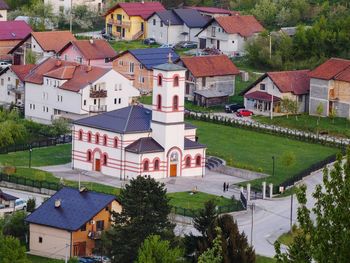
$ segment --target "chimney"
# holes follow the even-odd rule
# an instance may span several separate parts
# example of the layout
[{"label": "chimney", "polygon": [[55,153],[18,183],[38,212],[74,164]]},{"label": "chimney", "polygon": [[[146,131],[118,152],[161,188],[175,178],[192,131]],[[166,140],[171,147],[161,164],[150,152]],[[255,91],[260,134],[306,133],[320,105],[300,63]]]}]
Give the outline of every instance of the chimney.
[{"label": "chimney", "polygon": [[56,199],[55,202],[55,208],[59,208],[61,205],[61,200],[60,199]]},{"label": "chimney", "polygon": [[94,44],[94,40],[91,38],[89,41],[92,46]]},{"label": "chimney", "polygon": [[57,68],[58,67],[62,65],[62,61],[61,60],[57,60],[56,63]]}]

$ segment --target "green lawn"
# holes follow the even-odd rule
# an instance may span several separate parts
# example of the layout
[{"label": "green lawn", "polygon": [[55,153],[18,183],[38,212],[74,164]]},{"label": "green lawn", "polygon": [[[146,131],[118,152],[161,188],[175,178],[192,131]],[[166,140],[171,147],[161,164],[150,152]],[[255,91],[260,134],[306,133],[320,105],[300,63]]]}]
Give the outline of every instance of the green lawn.
[{"label": "green lawn", "polygon": [[109,42],[111,45],[117,52],[124,51],[131,49],[151,48],[159,47],[159,45],[147,45],[143,43],[143,40],[135,40],[133,41],[111,41]]},{"label": "green lawn", "polygon": [[274,263],[277,261],[274,258],[264,257],[265,256],[256,255],[256,263]]},{"label": "green lawn", "polygon": [[285,116],[278,117],[274,117],[272,121],[269,117],[257,116],[253,117],[260,122],[270,124],[301,130],[317,133],[317,132],[328,133],[329,135],[333,135],[338,136],[350,138],[350,121],[345,118],[335,118],[333,122],[330,118],[321,118],[318,126],[317,124],[318,116],[310,116],[306,114],[302,114],[304,115],[299,115],[297,121],[295,116],[289,116],[289,119]]},{"label": "green lawn", "polygon": [[27,253],[27,258],[28,258],[30,262],[35,263],[62,263],[65,261],[63,260],[53,259],[41,257],[28,254]]},{"label": "green lawn", "polygon": [[[64,164],[71,162],[71,144],[64,144],[50,147],[38,148],[34,148],[32,151],[32,166],[44,166]],[[9,165],[18,166],[16,165],[25,166],[29,166],[29,151],[20,151],[18,152],[13,152],[8,154],[4,154],[0,155],[0,164],[5,165]]]},{"label": "green lawn", "polygon": [[[264,179],[269,183],[277,185],[286,179],[307,168],[312,164],[324,159],[329,156],[338,152],[338,149],[323,146],[316,144],[312,144],[263,133],[205,122],[199,121],[190,121],[198,128],[197,133],[200,142],[207,145],[208,149],[207,154],[218,156],[226,160],[228,164],[236,167],[272,174],[272,156],[275,156],[275,176]],[[282,163],[281,158],[282,154],[292,152],[295,156],[295,162],[286,168]],[[252,182],[260,186],[262,180]]]}]

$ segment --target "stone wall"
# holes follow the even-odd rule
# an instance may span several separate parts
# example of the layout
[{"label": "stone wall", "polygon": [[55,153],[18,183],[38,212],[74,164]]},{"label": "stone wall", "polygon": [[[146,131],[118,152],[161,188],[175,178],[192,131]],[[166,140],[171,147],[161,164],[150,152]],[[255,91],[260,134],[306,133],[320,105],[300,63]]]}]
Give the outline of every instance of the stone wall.
[{"label": "stone wall", "polygon": [[56,192],[57,191],[43,188],[39,188],[30,186],[22,185],[4,181],[0,181],[0,186],[3,187],[11,189],[13,189],[30,192],[51,196],[55,194]]},{"label": "stone wall", "polygon": [[248,180],[250,180],[262,178],[269,176],[268,174],[261,173],[233,167],[222,165],[212,170],[224,174],[234,176]]}]

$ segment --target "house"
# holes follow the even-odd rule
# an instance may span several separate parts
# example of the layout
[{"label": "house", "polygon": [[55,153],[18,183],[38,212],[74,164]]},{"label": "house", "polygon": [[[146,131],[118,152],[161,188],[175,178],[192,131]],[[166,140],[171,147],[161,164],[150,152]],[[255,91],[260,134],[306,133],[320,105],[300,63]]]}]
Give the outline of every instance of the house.
[{"label": "house", "polygon": [[155,38],[156,42],[162,44],[175,44],[181,41],[193,41],[197,42],[199,40],[196,36],[199,32],[208,22],[209,18],[201,15],[197,10],[193,9],[175,9],[171,10],[165,10],[156,12],[149,18],[147,22],[148,26],[147,37]]},{"label": "house", "polygon": [[184,57],[181,58],[182,64],[187,68],[186,77],[185,95],[187,99],[192,101],[197,105],[206,107],[210,106],[223,104],[227,102],[229,96],[234,95],[235,89],[235,76],[239,74],[239,71],[230,59],[225,55],[212,55],[208,56]]},{"label": "house", "polygon": [[60,14],[69,12],[71,8],[79,5],[83,5],[87,6],[91,11],[101,13],[104,7],[104,0],[44,0],[45,5],[46,4],[50,4],[52,6],[52,10],[54,14],[58,15]]},{"label": "house", "polygon": [[[308,74],[310,70],[295,70],[293,71],[269,72],[264,74],[253,83],[247,87],[248,88],[240,93],[244,96],[244,104],[245,108],[254,112],[254,114],[263,115],[270,115],[272,110],[275,113],[282,114],[281,104],[281,100],[287,98],[297,102],[298,110],[299,113],[306,112],[308,111],[309,96],[310,78]],[[271,110],[271,103],[273,107]]]},{"label": "house", "polygon": [[16,200],[19,198],[3,192],[0,188],[0,218],[15,211],[16,209]]},{"label": "house", "polygon": [[26,64],[26,52],[27,54],[29,49],[36,57],[37,63],[41,62],[49,57],[53,57],[67,44],[72,41],[75,41],[76,39],[71,32],[67,31],[48,31],[44,32],[33,32],[27,35],[24,39],[11,49],[9,53],[13,55],[13,64],[16,65],[22,64]]},{"label": "house", "polygon": [[161,11],[165,10],[164,6],[159,2],[143,2],[138,2],[118,3],[106,12],[105,16],[106,26],[106,33],[111,35],[119,39],[130,40],[134,40],[147,37],[147,20],[154,12]]},{"label": "house", "polygon": [[23,21],[0,21],[0,60],[10,60],[11,62],[12,56],[7,53],[28,35],[32,30],[30,26],[26,23]]},{"label": "house", "polygon": [[139,96],[138,90],[134,88],[129,80],[119,73],[112,69],[103,68],[83,65],[73,62],[64,61],[52,58],[49,58],[36,66],[25,78],[25,117],[44,124],[50,124],[54,119],[61,118],[72,120],[103,112],[117,109],[128,106],[132,101],[133,97]]},{"label": "house", "polygon": [[220,50],[226,54],[232,56],[236,56],[244,54],[245,49],[245,45],[248,40],[253,37],[265,30],[261,24],[256,20],[254,16],[246,15],[248,16],[235,15],[233,16],[224,16],[214,17],[203,29],[198,35],[199,41],[199,46],[201,49],[206,48],[215,48]]},{"label": "house", "polygon": [[102,232],[110,228],[112,211],[120,213],[122,208],[115,196],[96,192],[90,191],[85,188],[79,189],[64,187],[53,195],[25,219],[29,226],[29,253],[35,255],[51,258],[65,259],[66,255],[70,258],[77,256],[91,256],[96,244],[100,240]]},{"label": "house", "polygon": [[7,10],[9,10],[9,6],[7,4],[4,0],[0,0],[0,21],[7,21]]},{"label": "house", "polygon": [[162,178],[188,176],[205,176],[205,161],[206,147],[197,142],[195,126],[184,123],[184,108],[185,68],[172,63],[167,63],[153,67],[153,103],[152,110],[139,106],[131,106],[75,121],[73,127],[72,168],[88,171],[95,171],[124,180],[133,178],[139,175],[155,178]]},{"label": "house", "polygon": [[115,51],[107,41],[103,40],[93,39],[88,40],[82,40],[72,41],[66,44],[58,53],[58,54],[62,60],[76,62],[80,64],[102,67],[107,68],[112,68],[112,60],[117,54]]},{"label": "house", "polygon": [[130,77],[133,81],[133,86],[138,89],[139,89],[141,93],[148,93],[152,90],[153,84],[153,67],[160,64],[166,63],[170,54],[174,61],[180,57],[173,51],[175,50],[168,48],[149,48],[147,49],[132,49],[118,54],[113,62],[113,68],[117,71],[121,73]]},{"label": "house", "polygon": [[198,11],[202,14],[200,15],[206,16],[211,18],[220,16],[224,16],[239,15],[239,12],[235,11],[228,10],[226,9],[214,7],[196,6],[188,6],[184,8],[193,9]]},{"label": "house", "polygon": [[30,64],[25,65],[12,65],[6,68],[0,72],[0,105],[8,105],[13,104],[20,107],[24,107],[24,79],[35,66],[36,65]]},{"label": "house", "polygon": [[[329,116],[330,112],[334,112],[336,116],[341,117],[350,118],[350,60],[348,60],[337,58],[331,58],[313,70],[309,73],[310,79],[310,96],[309,111],[310,115],[314,115]],[[318,112],[317,108],[322,109],[322,111]]]}]

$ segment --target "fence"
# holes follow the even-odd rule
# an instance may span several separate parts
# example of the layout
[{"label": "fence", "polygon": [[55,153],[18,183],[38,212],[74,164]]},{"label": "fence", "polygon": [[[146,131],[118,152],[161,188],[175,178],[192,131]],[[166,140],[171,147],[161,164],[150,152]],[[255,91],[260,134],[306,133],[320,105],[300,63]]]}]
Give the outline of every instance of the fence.
[{"label": "fence", "polygon": [[26,144],[14,145],[0,148],[0,154],[6,154],[12,152],[23,151],[31,149],[44,147],[53,146],[60,144],[72,143],[72,136],[70,135],[62,135],[60,136],[55,138],[51,138],[44,140],[36,141]]}]

